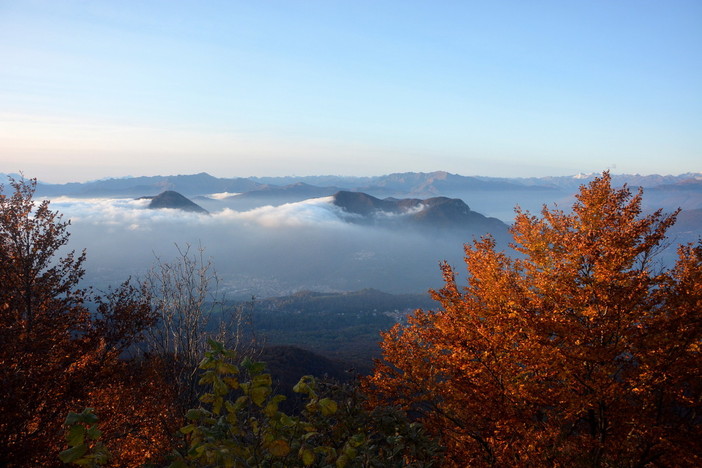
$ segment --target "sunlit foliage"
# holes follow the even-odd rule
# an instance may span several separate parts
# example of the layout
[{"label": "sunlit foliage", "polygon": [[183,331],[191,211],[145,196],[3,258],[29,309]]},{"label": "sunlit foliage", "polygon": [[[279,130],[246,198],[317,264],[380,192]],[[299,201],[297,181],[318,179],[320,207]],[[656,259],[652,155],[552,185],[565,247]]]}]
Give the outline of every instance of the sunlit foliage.
[{"label": "sunlit foliage", "polygon": [[516,259],[496,250],[494,241],[489,236],[466,246],[467,287],[459,287],[453,267],[443,265],[445,287],[431,293],[441,306],[435,311],[417,310],[406,326],[397,325],[383,337],[384,359],[367,383],[379,401],[397,403],[417,413],[448,450],[447,466],[702,466],[702,438],[700,414],[702,399],[701,352],[702,328],[702,244],[680,247],[678,264],[666,271],[655,264],[655,256],[676,216],[657,212],[645,215],[641,211],[641,192],[612,188],[610,174],[606,173],[581,189],[571,212],[544,208],[540,217],[518,210],[512,230]]}]

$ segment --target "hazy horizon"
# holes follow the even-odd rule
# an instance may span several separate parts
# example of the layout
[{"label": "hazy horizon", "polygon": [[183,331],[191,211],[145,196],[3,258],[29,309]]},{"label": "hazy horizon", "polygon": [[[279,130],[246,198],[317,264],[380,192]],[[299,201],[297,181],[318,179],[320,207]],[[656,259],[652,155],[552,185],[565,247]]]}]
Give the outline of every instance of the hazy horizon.
[{"label": "hazy horizon", "polygon": [[559,175],[550,174],[527,176],[520,176],[488,175],[480,173],[455,173],[441,169],[426,171],[409,171],[399,170],[383,173],[360,174],[356,173],[342,174],[327,173],[313,174],[265,174],[225,176],[205,171],[197,171],[186,173],[170,173],[156,171],[152,173],[119,175],[109,175],[102,177],[83,179],[78,179],[69,175],[60,180],[50,177],[42,178],[23,170],[0,172],[0,174],[8,176],[23,176],[29,179],[36,178],[38,182],[58,185],[72,183],[85,183],[96,182],[113,179],[117,180],[144,177],[167,177],[188,176],[204,174],[221,179],[239,178],[250,179],[259,179],[278,178],[282,179],[309,178],[317,177],[324,178],[344,177],[353,178],[378,178],[395,174],[419,173],[428,174],[445,172],[449,174],[470,177],[505,179],[521,179],[563,177],[597,176],[606,171],[615,176],[625,176],[629,175],[645,177],[650,176],[668,176],[679,177],[687,174],[702,175],[702,168],[698,171],[645,173],[621,172],[606,168],[600,171],[571,173]]}]

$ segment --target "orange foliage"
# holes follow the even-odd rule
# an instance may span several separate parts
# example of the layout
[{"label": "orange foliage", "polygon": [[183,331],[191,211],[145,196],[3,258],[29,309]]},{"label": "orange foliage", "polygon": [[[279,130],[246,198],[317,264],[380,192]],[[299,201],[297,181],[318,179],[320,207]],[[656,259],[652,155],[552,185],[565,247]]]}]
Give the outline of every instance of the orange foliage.
[{"label": "orange foliage", "polygon": [[571,213],[544,208],[539,218],[518,210],[512,230],[516,259],[496,251],[494,241],[488,237],[465,246],[468,287],[458,287],[452,267],[443,264],[445,287],[431,293],[442,307],[435,311],[416,311],[405,326],[398,325],[383,336],[384,362],[378,362],[374,375],[365,383],[379,401],[398,403],[420,415],[429,430],[440,437],[447,450],[448,466],[702,466],[702,436],[700,414],[702,403],[701,345],[702,341],[702,245],[680,247],[678,264],[668,272],[656,267],[653,256],[676,217],[657,213],[641,215],[641,192],[634,195],[626,188],[612,189],[609,173],[605,174],[580,190]]},{"label": "orange foliage", "polygon": [[[142,329],[153,321],[148,299],[143,290],[133,287],[127,282],[103,297],[94,297],[78,287],[83,271],[84,254],[69,252],[57,259],[57,254],[68,242],[67,222],[61,221],[61,216],[50,210],[47,201],[36,203],[32,200],[36,181],[12,181],[14,194],[5,196],[0,185],[0,397],[0,466],[16,467],[61,466],[56,454],[64,448],[63,425],[67,413],[91,406],[113,423],[116,431],[122,430],[134,437],[149,435],[140,451],[128,451],[124,457],[142,461],[148,459],[147,450],[160,450],[168,440],[157,416],[167,416],[169,393],[160,386],[154,372],[127,364],[119,359],[120,354],[138,339]],[[97,314],[91,314],[86,305],[89,300],[96,304]]]},{"label": "orange foliage", "polygon": [[170,452],[178,441],[175,437],[183,421],[183,415],[179,413],[172,387],[163,380],[163,369],[156,359],[121,362],[109,367],[102,384],[91,390],[88,399],[90,407],[96,408],[100,421],[100,428],[103,432],[101,439],[112,454],[110,467],[135,467],[150,463],[163,463],[162,457]]}]

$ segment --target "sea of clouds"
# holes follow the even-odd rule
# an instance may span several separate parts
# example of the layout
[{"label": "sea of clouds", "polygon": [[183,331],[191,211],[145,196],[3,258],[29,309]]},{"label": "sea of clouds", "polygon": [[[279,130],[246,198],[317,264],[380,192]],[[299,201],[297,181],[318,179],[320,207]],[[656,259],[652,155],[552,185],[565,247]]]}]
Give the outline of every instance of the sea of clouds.
[{"label": "sea of clouds", "polygon": [[332,196],[276,206],[263,206],[248,210],[237,211],[225,206],[208,214],[191,213],[173,209],[148,209],[149,199],[85,198],[58,197],[51,200],[51,207],[71,221],[70,247],[77,250],[85,248],[88,254],[86,282],[99,287],[114,284],[130,276],[141,278],[157,259],[169,262],[178,256],[177,246],[201,246],[214,263],[223,288],[231,296],[273,296],[302,289],[336,291],[374,288],[390,292],[420,292],[442,285],[438,263],[444,259],[453,264],[461,263],[464,239],[434,238],[407,230],[391,230],[346,222],[352,216],[333,204]]}]

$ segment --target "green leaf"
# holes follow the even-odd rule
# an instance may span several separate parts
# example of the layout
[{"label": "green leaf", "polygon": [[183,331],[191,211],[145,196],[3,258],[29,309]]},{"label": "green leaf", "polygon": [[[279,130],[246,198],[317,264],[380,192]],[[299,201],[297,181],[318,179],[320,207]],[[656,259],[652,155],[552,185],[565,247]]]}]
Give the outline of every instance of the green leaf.
[{"label": "green leaf", "polygon": [[210,371],[205,372],[199,380],[197,384],[202,385],[209,384],[213,382],[215,378],[215,374],[214,371],[208,370]]},{"label": "green leaf", "polygon": [[273,402],[269,402],[265,407],[263,411],[266,416],[270,418],[274,417],[278,411],[278,404]]},{"label": "green leaf", "polygon": [[337,403],[335,401],[328,398],[323,399],[318,402],[320,410],[321,408],[322,415],[327,416],[334,414],[337,411],[338,407]]},{"label": "green leaf", "polygon": [[308,375],[302,377],[299,381],[293,388],[293,392],[300,393],[309,394],[315,386],[316,384],[314,377]]},{"label": "green leaf", "polygon": [[196,429],[196,426],[192,424],[190,424],[180,428],[180,432],[184,434],[188,434],[192,432]]},{"label": "green leaf", "polygon": [[107,448],[101,445],[95,449],[93,456],[93,459],[96,464],[101,465],[105,464],[108,462],[111,455]]},{"label": "green leaf", "polygon": [[219,377],[215,377],[213,384],[214,393],[217,395],[221,396],[225,395],[229,392],[229,388]]},{"label": "green leaf", "polygon": [[79,422],[79,418],[80,418],[79,414],[78,414],[74,412],[69,412],[64,423],[65,425],[70,426],[75,424]]},{"label": "green leaf", "polygon": [[305,405],[305,409],[311,413],[315,413],[320,410],[319,409],[318,401],[314,400],[311,401]]},{"label": "green leaf", "polygon": [[279,439],[272,441],[268,447],[269,453],[275,457],[283,457],[287,456],[290,451],[290,447],[288,443],[284,440]]},{"label": "green leaf", "polygon": [[237,411],[244,407],[248,401],[250,399],[246,396],[241,396],[239,397],[238,397],[234,404],[235,407]]},{"label": "green leaf", "polygon": [[214,401],[215,395],[214,395],[210,393],[205,393],[207,394],[203,394],[199,399],[201,402],[206,403],[211,403]]},{"label": "green leaf", "polygon": [[241,365],[248,371],[250,375],[255,376],[262,373],[265,370],[266,364],[262,362],[258,362],[254,361],[247,357],[242,361]]},{"label": "green leaf", "polygon": [[224,349],[224,344],[208,338],[207,342],[210,347],[214,352],[219,353],[223,352],[225,348]]},{"label": "green leaf", "polygon": [[336,464],[335,462],[337,468],[343,468],[348,464],[349,460],[349,458],[345,455],[341,455],[338,459],[337,457]]},{"label": "green leaf", "polygon": [[93,408],[85,408],[81,413],[69,412],[69,413],[65,421],[65,425],[73,425],[77,423],[93,424],[97,422],[98,418],[93,412]]},{"label": "green leaf", "polygon": [[[226,417],[226,421],[231,425],[233,425],[237,424],[238,418],[236,412],[228,410]],[[225,404],[230,402],[226,401]]]},{"label": "green leaf", "polygon": [[89,428],[87,432],[87,436],[92,440],[96,440],[102,435],[102,431],[99,430],[96,424],[94,424]]},{"label": "green leaf", "polygon": [[81,444],[76,446],[69,449],[63,451],[59,453],[59,457],[61,461],[67,464],[75,462],[81,458],[87,453],[88,448],[85,444]]},{"label": "green leaf", "polygon": [[295,420],[289,416],[285,414],[282,414],[280,421],[283,426],[290,427],[295,425]]},{"label": "green leaf", "polygon": [[356,449],[350,446],[346,446],[343,451],[344,451],[344,455],[350,460],[351,460],[356,457],[357,453]]},{"label": "green leaf", "polygon": [[266,398],[271,392],[270,388],[266,387],[258,387],[251,390],[250,395],[252,400],[257,406],[261,407]]},{"label": "green leaf", "polygon": [[270,374],[261,374],[253,377],[252,382],[253,385],[257,387],[264,386],[271,386],[272,384],[272,379]]},{"label": "green leaf", "polygon": [[351,437],[350,441],[349,439],[349,444],[353,447],[358,447],[364,444],[366,440],[366,438],[365,434],[359,433]]},{"label": "green leaf", "polygon": [[[215,363],[214,359],[209,356],[204,358],[203,359],[199,364],[199,368],[204,370],[214,368],[216,364]],[[211,353],[206,353],[209,354]]]},{"label": "green leaf", "polygon": [[305,448],[301,448],[299,454],[304,466],[310,466],[314,463],[315,459],[315,455],[314,454],[311,450]]},{"label": "green leaf", "polygon": [[219,362],[216,369],[219,374],[239,374],[239,370],[238,367],[230,363],[226,362]]},{"label": "green leaf", "polygon": [[191,409],[186,412],[186,419],[191,420],[197,420],[201,419],[204,415],[202,410],[200,409]]},{"label": "green leaf", "polygon": [[71,426],[66,436],[66,440],[69,446],[74,447],[83,444],[85,438],[85,434],[86,430],[84,426],[77,424]]},{"label": "green leaf", "polygon": [[222,378],[222,379],[231,389],[235,389],[239,388],[239,382],[237,378],[235,377],[231,377],[227,376]]},{"label": "green leaf", "polygon": [[221,396],[217,396],[214,400],[212,410],[215,415],[219,415],[221,411],[224,401],[224,400]]}]

